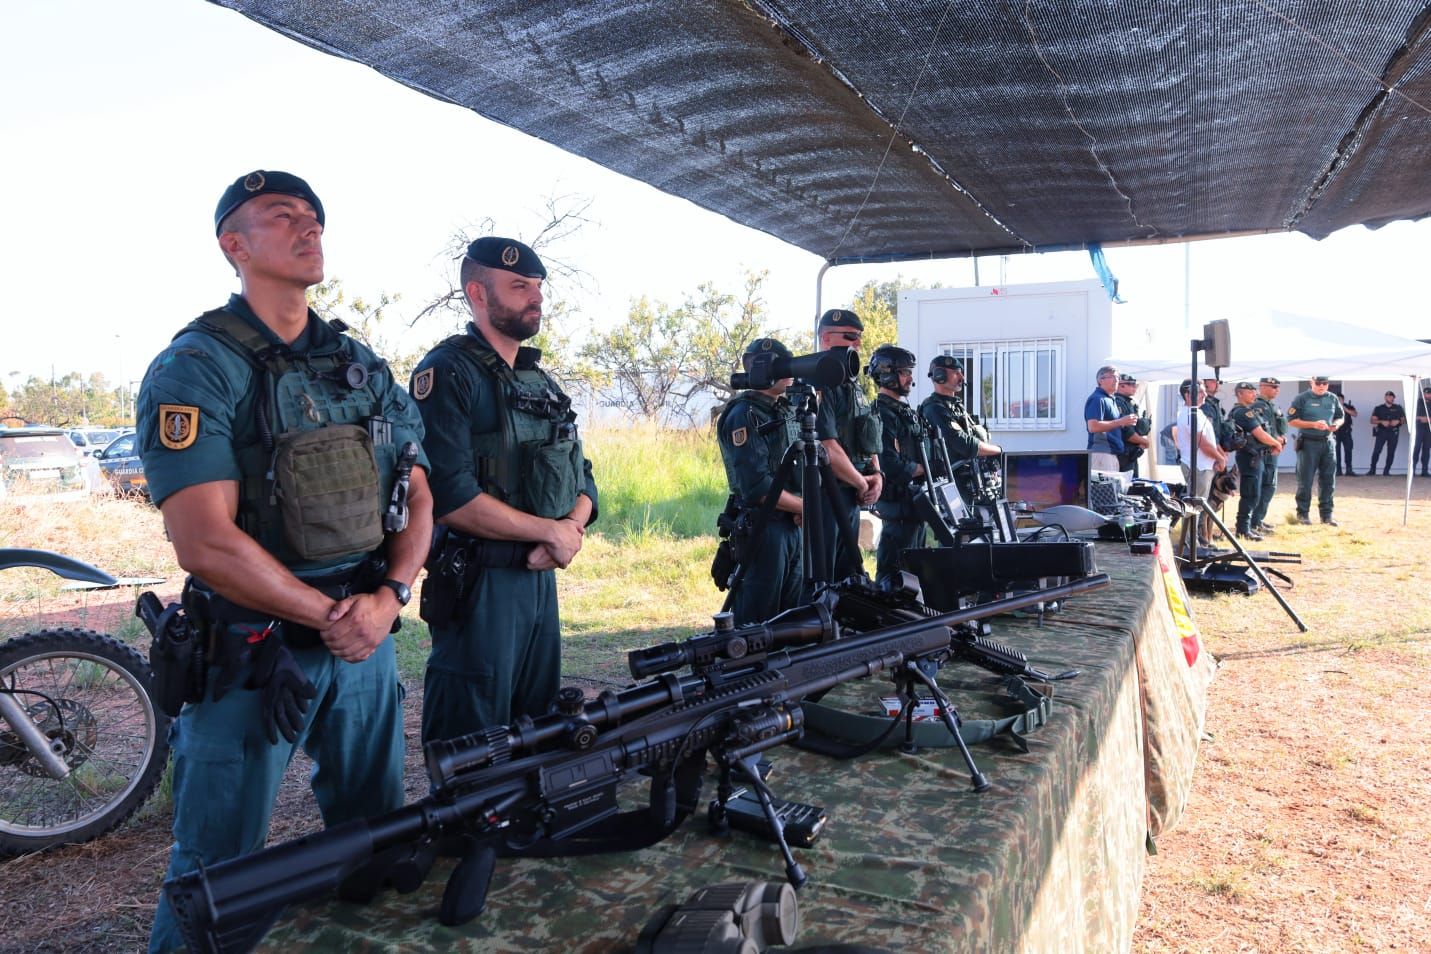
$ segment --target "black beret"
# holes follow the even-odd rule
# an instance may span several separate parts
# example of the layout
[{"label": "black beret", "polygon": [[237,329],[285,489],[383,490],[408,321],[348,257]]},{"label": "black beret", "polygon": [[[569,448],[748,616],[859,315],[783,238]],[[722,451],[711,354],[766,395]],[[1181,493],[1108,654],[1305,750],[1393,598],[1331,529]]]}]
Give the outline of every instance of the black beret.
[{"label": "black beret", "polygon": [[223,193],[216,208],[214,222],[217,235],[224,219],[240,206],[249,200],[265,194],[280,194],[292,196],[306,200],[313,208],[320,226],[325,225],[325,213],[321,202],[306,181],[292,174],[280,171],[256,170],[238,178]]},{"label": "black beret", "polygon": [[857,314],[847,309],[828,309],[821,317],[818,324],[819,328],[834,327],[852,327],[863,332],[864,326]]},{"label": "black beret", "polygon": [[754,339],[746,348],[744,352],[744,356],[752,356],[768,352],[772,352],[779,357],[789,358],[793,357],[792,352],[780,341],[772,337]]},{"label": "black beret", "polygon": [[1311,379],[1312,383],[1329,383],[1330,379],[1327,375],[1318,375]]},{"label": "black beret", "polygon": [[937,368],[964,371],[962,364],[959,360],[949,355],[945,355],[941,354],[934,357],[931,361],[929,367],[930,374]]},{"label": "black beret", "polygon": [[1255,390],[1255,385],[1248,381],[1240,381],[1235,385],[1235,390]]},{"label": "black beret", "polygon": [[1280,386],[1280,380],[1273,376],[1265,376],[1260,378],[1259,384],[1276,386]]},{"label": "black beret", "polygon": [[1120,384],[1136,384],[1137,380],[1135,376],[1125,373],[1121,373],[1118,380]]},{"label": "black beret", "polygon": [[491,268],[509,271],[530,278],[546,279],[547,271],[537,253],[525,244],[513,239],[489,236],[473,241],[467,248],[466,258],[476,263]]}]

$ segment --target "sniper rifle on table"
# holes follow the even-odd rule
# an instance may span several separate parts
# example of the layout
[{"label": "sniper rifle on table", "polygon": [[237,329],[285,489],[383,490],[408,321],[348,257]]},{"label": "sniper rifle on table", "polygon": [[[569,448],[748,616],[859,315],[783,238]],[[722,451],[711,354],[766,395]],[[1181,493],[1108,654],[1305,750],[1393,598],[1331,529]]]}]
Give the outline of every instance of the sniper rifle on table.
[{"label": "sniper rifle on table", "polygon": [[[257,944],[287,904],[336,892],[347,900],[367,901],[387,885],[409,892],[422,883],[440,842],[464,838],[464,858],[448,881],[439,915],[444,924],[460,924],[481,913],[497,856],[548,856],[631,850],[653,844],[673,832],[697,807],[708,755],[721,769],[721,793],[713,812],[722,812],[733,772],[756,793],[784,859],[787,879],[797,887],[807,879],[788,847],[756,760],[764,751],[799,738],[804,724],[800,701],[843,683],[881,673],[923,675],[920,666],[951,654],[950,622],[966,617],[968,610],[914,619],[850,635],[842,633],[830,609],[837,597],[828,593],[789,623],[800,636],[788,640],[779,621],[767,624],[773,644],[799,642],[786,650],[773,645],[758,660],[726,659],[688,676],[666,674],[618,692],[608,690],[590,702],[574,687],[563,688],[552,713],[424,747],[432,794],[406,807],[370,819],[358,820],[176,877],[163,885],[187,943],[194,952],[248,951]],[[639,773],[651,777],[649,807],[620,813],[617,803],[617,784]],[[957,738],[957,715],[942,694],[941,718]],[[961,741],[959,746],[978,788],[988,786]]]}]

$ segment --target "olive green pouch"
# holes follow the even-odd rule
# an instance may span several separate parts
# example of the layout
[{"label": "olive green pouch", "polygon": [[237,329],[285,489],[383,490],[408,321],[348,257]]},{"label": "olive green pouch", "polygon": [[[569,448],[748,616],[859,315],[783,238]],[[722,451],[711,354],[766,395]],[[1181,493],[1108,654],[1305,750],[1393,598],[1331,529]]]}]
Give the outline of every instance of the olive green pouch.
[{"label": "olive green pouch", "polygon": [[858,454],[872,456],[878,454],[882,448],[882,426],[878,416],[872,413],[859,415],[855,420],[855,446]]},{"label": "olive green pouch", "polygon": [[273,463],[275,493],[281,510],[285,540],[302,560],[317,561],[375,550],[383,540],[379,478],[373,445],[366,428],[355,425],[335,425],[282,435],[276,442]]},{"label": "olive green pouch", "polygon": [[540,517],[558,519],[569,514],[574,506],[580,489],[579,481],[583,472],[582,444],[579,440],[548,441],[521,444],[522,486],[523,510]]}]

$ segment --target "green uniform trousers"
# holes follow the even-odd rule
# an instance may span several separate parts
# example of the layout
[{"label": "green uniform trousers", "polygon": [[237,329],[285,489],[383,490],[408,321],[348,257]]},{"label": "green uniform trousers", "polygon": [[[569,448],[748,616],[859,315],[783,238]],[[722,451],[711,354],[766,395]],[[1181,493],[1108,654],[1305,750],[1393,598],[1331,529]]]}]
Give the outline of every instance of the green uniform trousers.
[{"label": "green uniform trousers", "polygon": [[[831,581],[838,581],[864,572],[859,544],[860,510],[855,489],[841,482],[836,482],[836,488],[848,511],[848,522],[841,528],[836,516],[822,496],[821,504],[824,517],[826,551],[830,554]],[[840,542],[841,529],[850,540],[850,545],[847,550]]]},{"label": "green uniform trousers", "polygon": [[744,572],[742,582],[731,607],[737,625],[759,624],[768,620],[784,610],[800,604],[804,587],[803,560],[803,542],[800,530],[789,517],[773,515],[761,538],[747,543],[749,564]]},{"label": "green uniform trousers", "polygon": [[1265,454],[1262,463],[1262,473],[1260,494],[1258,502],[1250,516],[1250,527],[1255,528],[1264,522],[1271,503],[1276,493],[1278,485],[1278,465],[1279,456],[1274,454]]},{"label": "green uniform trousers", "polygon": [[880,580],[901,569],[901,558],[904,550],[920,546],[924,541],[924,522],[916,518],[896,517],[882,519],[882,526],[877,548],[876,580]]},{"label": "green uniform trousers", "polygon": [[[323,647],[289,650],[319,693],[308,710],[305,726],[293,745],[281,738],[272,746],[265,736],[260,713],[261,691],[242,688],[249,675],[247,663],[238,674],[233,688],[215,703],[212,677],[205,702],[186,706],[170,728],[175,839],[165,880],[263,848],[268,833],[271,811],[283,774],[299,746],[313,761],[311,784],[326,827],[398,809],[404,804],[402,699],[393,641],[389,636],[367,660],[356,664],[339,661]],[[183,940],[167,897],[160,897],[150,939],[150,952],[181,950]]]},{"label": "green uniform trousers", "polygon": [[1336,462],[1333,439],[1309,439],[1304,437],[1297,452],[1297,477],[1296,508],[1298,515],[1309,516],[1313,478],[1318,479],[1318,503],[1320,516],[1325,519],[1333,515],[1336,474]]},{"label": "green uniform trousers", "polygon": [[555,570],[483,568],[469,601],[452,625],[431,627],[432,647],[426,670],[421,741],[456,738],[488,727],[510,724],[515,717],[545,715],[559,688],[561,649]]}]

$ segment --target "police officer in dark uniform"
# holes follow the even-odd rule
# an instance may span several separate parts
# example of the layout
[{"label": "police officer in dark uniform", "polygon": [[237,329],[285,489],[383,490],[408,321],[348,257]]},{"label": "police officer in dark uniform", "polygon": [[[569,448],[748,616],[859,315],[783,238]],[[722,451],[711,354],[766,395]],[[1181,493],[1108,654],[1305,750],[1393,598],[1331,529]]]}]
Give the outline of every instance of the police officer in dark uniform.
[{"label": "police officer in dark uniform", "polygon": [[1137,466],[1136,461],[1143,455],[1146,448],[1150,446],[1151,420],[1139,407],[1134,399],[1138,382],[1135,376],[1121,372],[1114,397],[1120,415],[1133,415],[1136,419],[1134,424],[1123,428],[1121,432],[1124,448],[1118,455],[1120,471],[1135,471]]},{"label": "police officer in dark uniform", "polygon": [[1262,483],[1262,470],[1266,456],[1265,450],[1279,447],[1278,442],[1267,431],[1265,421],[1254,405],[1255,387],[1249,382],[1239,382],[1235,389],[1236,403],[1228,413],[1228,422],[1245,439],[1245,444],[1235,452],[1240,475],[1240,494],[1235,531],[1237,536],[1255,541],[1264,539],[1262,534],[1251,527],[1251,517],[1259,503]]},{"label": "police officer in dark uniform", "polygon": [[1384,448],[1387,453],[1382,475],[1389,475],[1399,441],[1400,430],[1406,422],[1405,409],[1396,400],[1395,392],[1387,391],[1384,396],[1384,402],[1373,408],[1370,417],[1373,432],[1374,444],[1368,476],[1375,476],[1377,463]]},{"label": "police officer in dark uniform", "polygon": [[1339,395],[1344,414],[1342,423],[1335,433],[1336,473],[1340,476],[1355,476],[1353,468],[1353,454],[1354,444],[1353,423],[1359,412],[1354,404],[1343,395]]},{"label": "police officer in dark uniform", "polygon": [[[743,578],[730,608],[738,625],[760,623],[801,602],[804,578],[800,521],[804,510],[799,492],[799,466],[789,469],[789,487],[783,488],[758,539],[751,535],[756,515],[766,500],[784,454],[799,435],[794,410],[784,395],[793,378],[777,379],[769,389],[743,391],[729,402],[717,420],[717,438],[731,493],[737,528],[733,533],[740,562],[744,565]],[[754,340],[745,350],[745,367],[748,372],[751,357],[768,351],[786,359],[792,356],[788,348],[773,337]]]},{"label": "police officer in dark uniform", "polygon": [[1215,377],[1203,378],[1205,395],[1201,410],[1208,419],[1212,427],[1215,438],[1221,445],[1225,431],[1226,413],[1219,399],[1215,396],[1220,386],[1220,381]]},{"label": "police officer in dark uniform", "polygon": [[[881,448],[880,420],[867,399],[859,382],[852,381],[837,386],[820,388],[816,424],[817,436],[825,448],[842,498],[849,513],[849,521],[843,529],[851,544],[847,547],[840,543],[835,514],[826,509],[826,541],[831,554],[832,578],[837,579],[864,573],[858,545],[860,507],[871,506],[879,499],[884,483],[878,455]],[[829,309],[821,316],[817,330],[819,351],[843,346],[858,351],[863,335],[863,323],[854,312],[844,309]]]},{"label": "police officer in dark uniform", "polygon": [[931,360],[928,372],[934,390],[918,407],[919,414],[938,430],[947,448],[951,461],[971,460],[979,456],[996,456],[1002,454],[1002,448],[990,442],[988,431],[975,416],[967,411],[963,398],[965,375],[961,362],[949,355],[939,355]]},{"label": "police officer in dark uniform", "polygon": [[899,569],[903,550],[923,544],[925,525],[914,509],[912,482],[926,478],[922,460],[928,459],[928,445],[923,421],[907,401],[917,360],[912,352],[892,344],[876,348],[865,371],[878,387],[875,406],[880,418],[882,434],[882,449],[879,456],[886,482],[875,510],[883,522],[878,545],[876,579],[882,579]]},{"label": "police officer in dark uniform", "polygon": [[597,493],[589,462],[584,457],[569,399],[538,363],[541,351],[520,344],[540,332],[545,268],[535,251],[512,238],[484,237],[469,244],[459,276],[473,319],[464,333],[447,339],[427,354],[414,371],[411,389],[427,428],[435,516],[443,527],[434,548],[434,567],[424,585],[423,614],[431,628],[432,646],[426,671],[422,737],[425,741],[457,737],[524,716],[544,715],[558,691],[560,674],[560,626],[554,569],[567,567],[578,555],[587,526],[596,518]]},{"label": "police officer in dark uniform", "polygon": [[[306,181],[285,172],[254,171],[225,190],[214,215],[219,247],[241,279],[242,293],[186,326],[148,368],[137,401],[138,441],[151,493],[181,566],[191,574],[184,598],[185,610],[202,635],[209,662],[203,681],[183,684],[192,697],[172,726],[174,837],[167,878],[262,848],[278,786],[297,746],[313,759],[312,788],[328,827],[397,808],[404,802],[401,694],[390,631],[427,552],[432,524],[421,419],[381,358],[321,320],[306,306],[305,289],[323,280],[323,206]],[[183,944],[171,905],[161,897],[149,942],[152,951],[176,950]],[[396,465],[404,449],[413,469],[404,477]],[[160,679],[184,678],[158,665]]]},{"label": "police officer in dark uniform", "polygon": [[1266,523],[1266,515],[1277,490],[1279,456],[1285,448],[1288,431],[1287,417],[1274,401],[1280,391],[1280,380],[1272,376],[1265,376],[1259,379],[1259,395],[1254,401],[1253,405],[1265,423],[1266,431],[1277,440],[1277,447],[1264,446],[1264,455],[1261,484],[1257,506],[1250,515],[1249,527],[1265,536],[1275,532],[1273,527]]}]

